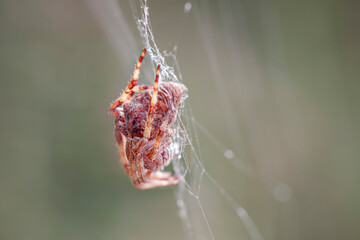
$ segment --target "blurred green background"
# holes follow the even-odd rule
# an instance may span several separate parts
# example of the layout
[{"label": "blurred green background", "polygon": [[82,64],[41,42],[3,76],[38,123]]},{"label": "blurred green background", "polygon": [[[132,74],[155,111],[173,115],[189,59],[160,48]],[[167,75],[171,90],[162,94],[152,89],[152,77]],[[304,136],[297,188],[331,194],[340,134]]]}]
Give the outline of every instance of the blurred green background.
[{"label": "blurred green background", "polygon": [[[287,1],[244,0],[240,1],[191,1],[194,7],[188,14],[183,13],[185,1],[152,1],[148,3],[155,39],[160,50],[171,50],[177,44],[177,56],[184,82],[189,89],[189,98],[195,118],[207,131],[198,131],[203,163],[208,171],[247,212],[265,239],[359,239],[360,205],[360,160],[359,95],[360,18],[358,1]],[[98,1],[23,1],[0,1],[0,133],[0,239],[184,239],[187,235],[178,216],[174,187],[141,191],[134,188],[120,165],[113,132],[113,118],[107,115],[109,105],[129,81],[134,65],[143,46],[128,1],[121,1],[114,5]],[[252,239],[234,210],[204,176],[201,186],[200,198],[215,239]],[[186,198],[195,231],[200,233],[193,239],[209,239],[198,204]],[[233,150],[236,164],[250,166],[251,171],[244,172],[237,169],[224,156],[221,148]],[[152,83],[153,69],[147,57],[139,82]],[[209,133],[219,141],[215,147]],[[281,186],[285,187],[285,198],[281,197]],[[122,18],[112,18],[119,10]]]}]

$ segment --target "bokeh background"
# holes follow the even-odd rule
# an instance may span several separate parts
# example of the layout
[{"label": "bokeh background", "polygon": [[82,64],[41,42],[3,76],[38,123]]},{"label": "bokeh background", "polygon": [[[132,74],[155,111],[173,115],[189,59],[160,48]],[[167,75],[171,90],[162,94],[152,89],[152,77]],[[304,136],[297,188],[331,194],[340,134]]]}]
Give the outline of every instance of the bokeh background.
[{"label": "bokeh background", "polygon": [[[196,120],[204,130],[198,131],[202,161],[207,170],[248,213],[264,239],[359,239],[360,205],[360,178],[359,77],[360,35],[359,2],[326,0],[308,1],[255,0],[229,1],[191,1],[193,7],[189,13],[184,13],[185,1],[149,1],[148,5],[156,42],[161,50],[171,50],[178,45],[177,56],[184,82],[189,89],[189,100]],[[19,0],[15,1],[0,1],[0,185],[0,240],[40,239],[184,239],[187,235],[179,218],[174,187],[144,191],[135,190],[121,166],[113,135],[113,118],[107,115],[109,104],[127,84],[143,45],[128,1],[90,1]],[[243,224],[220,192],[204,177],[201,186],[200,198],[215,239],[252,239]],[[188,200],[188,208],[194,211],[191,217],[198,234],[194,239],[211,239],[203,225],[204,220],[196,203]],[[152,83],[153,70],[150,60],[146,58],[140,82]],[[234,154],[229,161],[222,150],[230,149]],[[234,165],[248,167],[246,172],[235,168]],[[134,0],[133,5],[138,8],[140,4]]]}]

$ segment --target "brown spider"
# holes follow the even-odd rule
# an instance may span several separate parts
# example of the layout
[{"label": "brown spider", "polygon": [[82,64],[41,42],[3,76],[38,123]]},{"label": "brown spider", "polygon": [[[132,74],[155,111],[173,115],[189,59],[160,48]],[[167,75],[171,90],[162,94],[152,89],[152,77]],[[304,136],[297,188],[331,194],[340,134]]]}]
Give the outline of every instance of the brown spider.
[{"label": "brown spider", "polygon": [[183,84],[172,82],[163,82],[158,87],[160,64],[157,68],[154,86],[136,86],[139,75],[141,63],[147,50],[144,49],[137,63],[132,79],[120,97],[114,101],[109,110],[110,115],[116,116],[115,123],[115,134],[123,166],[130,176],[133,183],[138,189],[146,189],[177,184],[181,181],[175,176],[171,176],[170,173],[161,171],[169,162],[173,157],[168,148],[171,143],[171,136],[173,131],[170,127],[176,119],[178,107],[188,89]]}]

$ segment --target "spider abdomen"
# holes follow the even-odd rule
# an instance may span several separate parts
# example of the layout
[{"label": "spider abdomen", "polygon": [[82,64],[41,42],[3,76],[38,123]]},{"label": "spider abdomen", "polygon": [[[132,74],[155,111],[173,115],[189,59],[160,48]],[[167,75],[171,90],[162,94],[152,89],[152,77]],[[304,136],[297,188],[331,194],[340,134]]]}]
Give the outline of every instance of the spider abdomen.
[{"label": "spider abdomen", "polygon": [[[151,125],[152,128],[150,136],[150,140],[157,136],[156,135],[160,128],[165,129],[175,121],[178,106],[181,100],[187,91],[186,87],[181,83],[164,82],[159,86],[158,99],[155,108],[155,112],[153,121]],[[123,108],[125,119],[125,126],[127,134],[131,137],[143,137],[147,118],[152,96],[153,90],[149,89],[139,94],[128,102],[124,104]]]},{"label": "spider abdomen", "polygon": [[[124,104],[123,109],[125,121],[124,123],[118,122],[123,125],[127,140],[126,141],[126,156],[129,162],[136,161],[136,158],[141,158],[146,169],[155,170],[164,165],[168,161],[170,156],[168,152],[167,148],[171,143],[171,132],[169,128],[176,119],[178,106],[187,90],[185,86],[179,83],[165,82],[160,85],[158,95],[157,102],[155,106],[155,111],[154,118],[151,124],[151,129],[150,138],[147,140],[144,139],[144,132],[149,109],[153,92],[154,90],[150,89],[140,93],[128,102]],[[154,148],[157,137],[161,130],[161,135],[156,153],[152,152]],[[143,144],[143,146],[138,146]]]}]

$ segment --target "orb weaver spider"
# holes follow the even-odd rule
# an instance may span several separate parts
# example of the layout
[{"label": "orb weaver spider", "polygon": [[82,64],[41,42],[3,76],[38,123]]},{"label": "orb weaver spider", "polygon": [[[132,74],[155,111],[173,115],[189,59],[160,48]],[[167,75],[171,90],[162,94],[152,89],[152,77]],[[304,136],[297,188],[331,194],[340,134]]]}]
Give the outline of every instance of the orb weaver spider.
[{"label": "orb weaver spider", "polygon": [[176,119],[178,112],[178,107],[187,92],[187,88],[183,84],[170,81],[159,83],[159,79],[160,65],[157,66],[156,76],[154,85],[138,86],[137,85],[141,64],[147,50],[144,49],[137,63],[132,79],[122,94],[112,104],[109,110],[109,114],[116,116],[115,123],[115,135],[122,163],[126,172],[130,175],[132,182],[137,189],[148,189],[162,186],[175,185],[181,181],[177,176],[173,176],[168,172],[162,172],[163,168],[169,163],[174,156],[168,148],[171,143],[171,137],[174,130],[170,128]]}]

